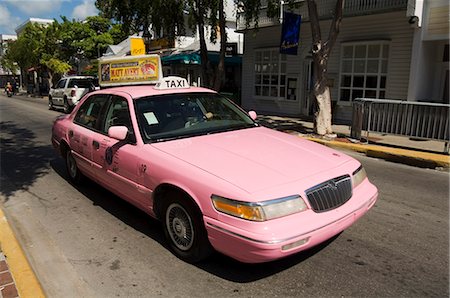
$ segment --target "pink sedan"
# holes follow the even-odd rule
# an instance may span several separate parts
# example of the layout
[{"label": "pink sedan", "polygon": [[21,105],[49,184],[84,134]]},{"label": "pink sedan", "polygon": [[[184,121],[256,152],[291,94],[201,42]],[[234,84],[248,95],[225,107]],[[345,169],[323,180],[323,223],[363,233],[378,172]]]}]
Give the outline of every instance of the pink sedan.
[{"label": "pink sedan", "polygon": [[253,112],[247,113],[225,98],[210,89],[189,87],[184,79],[170,78],[155,86],[133,86],[109,88],[87,94],[70,115],[62,116],[55,121],[52,133],[52,143],[65,160],[70,179],[76,183],[88,177],[162,222],[169,246],[176,256],[188,262],[197,262],[209,256],[213,249],[240,261],[251,263],[265,262],[285,257],[310,248],[336,235],[351,225],[374,205],[378,195],[376,187],[370,183],[360,163],[349,156],[318,144],[260,126],[255,121],[257,115]]}]

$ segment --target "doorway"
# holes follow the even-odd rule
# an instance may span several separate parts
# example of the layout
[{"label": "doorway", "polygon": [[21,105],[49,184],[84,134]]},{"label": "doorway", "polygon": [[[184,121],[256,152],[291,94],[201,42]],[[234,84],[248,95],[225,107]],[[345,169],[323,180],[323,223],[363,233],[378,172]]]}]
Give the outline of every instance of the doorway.
[{"label": "doorway", "polygon": [[301,103],[301,113],[304,115],[309,116],[313,115],[313,102],[312,93],[314,81],[313,65],[313,61],[311,57],[305,57],[303,65],[303,91]]}]

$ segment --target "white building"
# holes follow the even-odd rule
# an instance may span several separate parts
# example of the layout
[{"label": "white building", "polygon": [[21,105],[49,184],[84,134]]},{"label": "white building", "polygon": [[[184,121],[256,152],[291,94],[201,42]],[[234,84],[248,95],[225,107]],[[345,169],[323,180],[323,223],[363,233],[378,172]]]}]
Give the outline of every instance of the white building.
[{"label": "white building", "polygon": [[12,35],[0,34],[0,40],[1,44],[0,49],[0,57],[4,55],[6,52],[9,43],[14,41],[17,40],[17,35]]},{"label": "white building", "polygon": [[[351,120],[352,100],[356,98],[379,98],[448,103],[448,55],[449,33],[449,5],[447,0],[365,0],[346,0],[343,19],[338,37],[329,59],[328,68],[329,84],[334,108],[334,119]],[[278,114],[311,116],[313,111],[313,101],[310,95],[313,77],[312,69],[311,48],[312,38],[306,1],[299,1],[304,3],[295,12],[302,15],[302,23],[300,29],[300,41],[297,56],[280,54],[281,26],[278,19],[267,18],[264,6],[260,14],[259,29],[245,29],[243,20],[238,18],[238,29],[245,34],[245,51],[243,56],[242,101],[243,107],[269,113]],[[336,0],[317,0],[322,34],[322,38],[327,38],[332,14]]]},{"label": "white building", "polygon": [[34,18],[30,18],[18,26],[16,27],[15,31],[18,37],[21,33],[29,23],[36,24],[38,24],[46,26],[54,22],[54,20],[50,19]]}]

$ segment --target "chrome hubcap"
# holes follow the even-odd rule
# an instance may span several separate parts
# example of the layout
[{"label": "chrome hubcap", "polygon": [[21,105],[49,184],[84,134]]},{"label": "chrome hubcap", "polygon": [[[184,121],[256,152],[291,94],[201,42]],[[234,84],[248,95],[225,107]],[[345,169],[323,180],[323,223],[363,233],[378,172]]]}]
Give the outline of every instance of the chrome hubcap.
[{"label": "chrome hubcap", "polygon": [[166,214],[166,224],[169,235],[172,241],[178,249],[185,251],[189,250],[192,247],[194,238],[194,231],[192,221],[188,213],[182,206],[177,203],[172,203],[168,208]]}]

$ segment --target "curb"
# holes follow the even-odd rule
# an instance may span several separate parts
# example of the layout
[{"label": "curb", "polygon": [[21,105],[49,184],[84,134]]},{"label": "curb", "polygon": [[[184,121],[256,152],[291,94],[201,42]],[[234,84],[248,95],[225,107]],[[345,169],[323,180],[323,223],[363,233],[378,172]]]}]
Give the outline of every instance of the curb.
[{"label": "curb", "polygon": [[410,165],[425,168],[434,168],[439,167],[446,168],[450,168],[450,156],[442,154],[423,152],[404,149],[386,147],[386,146],[360,144],[347,143],[336,141],[331,141],[309,137],[304,138],[316,142],[329,147],[346,149],[358,152],[363,153],[370,157],[375,157],[391,161]]},{"label": "curb", "polygon": [[33,297],[37,297],[35,298],[45,297],[44,292],[40,284],[26,258],[22,249],[9,225],[7,220],[2,210],[0,208],[0,245],[4,255],[6,256],[9,269],[15,281],[16,287],[20,298]]}]

